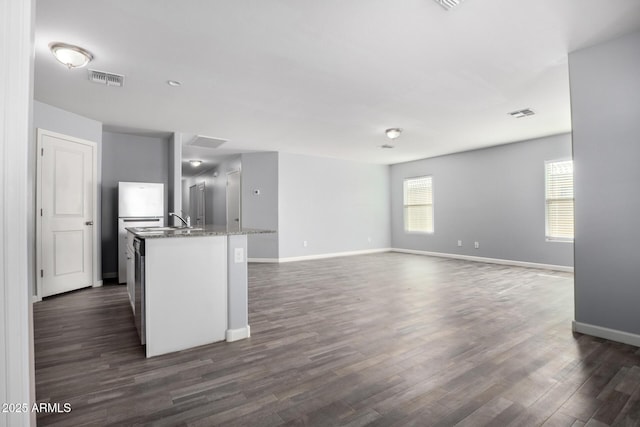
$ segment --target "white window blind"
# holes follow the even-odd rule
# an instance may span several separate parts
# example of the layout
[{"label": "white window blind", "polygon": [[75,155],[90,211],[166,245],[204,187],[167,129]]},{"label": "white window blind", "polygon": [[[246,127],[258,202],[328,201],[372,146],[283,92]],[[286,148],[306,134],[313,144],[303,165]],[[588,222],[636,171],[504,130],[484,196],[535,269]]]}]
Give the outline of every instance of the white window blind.
[{"label": "white window blind", "polygon": [[433,232],[434,228],[433,215],[433,201],[432,176],[425,176],[423,177],[409,178],[404,180],[404,227],[406,232]]},{"label": "white window blind", "polygon": [[546,237],[550,240],[572,240],[574,237],[574,199],[573,176],[573,161],[570,160],[566,161],[545,162],[545,181],[546,217]]}]

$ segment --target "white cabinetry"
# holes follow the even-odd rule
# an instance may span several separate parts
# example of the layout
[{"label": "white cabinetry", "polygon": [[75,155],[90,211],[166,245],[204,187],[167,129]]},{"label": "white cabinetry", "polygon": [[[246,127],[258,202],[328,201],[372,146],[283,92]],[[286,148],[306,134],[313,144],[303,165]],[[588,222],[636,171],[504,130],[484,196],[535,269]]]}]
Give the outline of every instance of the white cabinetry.
[{"label": "white cabinetry", "polygon": [[145,282],[144,301],[145,307],[146,355],[149,357],[225,340],[227,327],[227,236],[214,236],[155,238],[145,238]]},{"label": "white cabinetry", "polygon": [[133,246],[133,242],[134,236],[132,232],[127,232],[126,239],[126,284],[130,302],[133,311],[135,312],[135,254]]}]

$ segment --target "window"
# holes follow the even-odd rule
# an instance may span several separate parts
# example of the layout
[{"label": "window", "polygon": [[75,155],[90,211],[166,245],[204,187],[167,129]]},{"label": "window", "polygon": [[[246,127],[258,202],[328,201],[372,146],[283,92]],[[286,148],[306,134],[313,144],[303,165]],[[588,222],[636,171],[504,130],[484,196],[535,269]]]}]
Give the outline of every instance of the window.
[{"label": "window", "polygon": [[573,171],[573,160],[566,161],[545,162],[545,191],[546,213],[546,238],[549,240],[571,241],[574,237],[574,206]]},{"label": "window", "polygon": [[433,201],[432,176],[425,176],[423,177],[409,178],[404,180],[404,229],[408,232],[434,232],[433,213]]}]

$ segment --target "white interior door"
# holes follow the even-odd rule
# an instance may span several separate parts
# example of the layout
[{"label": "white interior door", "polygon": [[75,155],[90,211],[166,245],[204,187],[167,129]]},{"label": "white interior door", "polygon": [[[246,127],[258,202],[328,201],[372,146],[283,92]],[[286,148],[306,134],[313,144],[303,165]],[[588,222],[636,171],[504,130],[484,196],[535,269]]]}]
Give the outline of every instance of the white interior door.
[{"label": "white interior door", "polygon": [[205,182],[200,182],[202,183],[197,184],[196,193],[197,202],[196,207],[196,214],[195,218],[197,226],[205,226]]},{"label": "white interior door", "polygon": [[40,254],[39,263],[42,297],[93,285],[93,280],[94,217],[95,183],[95,144],[93,143],[38,129],[38,169],[39,173],[38,192],[40,215],[39,234],[38,239]]},{"label": "white interior door", "polygon": [[196,221],[196,217],[198,214],[198,201],[197,188],[195,184],[189,187],[189,216],[191,219],[191,225],[200,225]]},{"label": "white interior door", "polygon": [[227,228],[230,230],[238,230],[241,226],[241,197],[240,192],[241,188],[240,175],[240,171],[234,171],[227,174],[227,185],[226,189],[227,194],[226,198],[227,218]]},{"label": "white interior door", "polygon": [[194,226],[200,227],[204,226],[206,222],[205,211],[205,181],[189,186],[189,208],[187,212],[191,220],[191,225]]}]

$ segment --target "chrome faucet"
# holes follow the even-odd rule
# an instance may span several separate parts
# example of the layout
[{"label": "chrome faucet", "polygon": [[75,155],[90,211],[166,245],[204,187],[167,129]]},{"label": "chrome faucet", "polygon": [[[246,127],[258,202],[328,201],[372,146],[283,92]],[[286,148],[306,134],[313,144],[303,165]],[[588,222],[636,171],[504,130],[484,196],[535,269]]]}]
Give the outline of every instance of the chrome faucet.
[{"label": "chrome faucet", "polygon": [[185,227],[190,228],[191,228],[190,219],[190,218],[187,214],[186,219],[186,220],[181,216],[175,213],[171,212],[170,211],[169,216],[174,216],[179,219],[183,223]]}]

